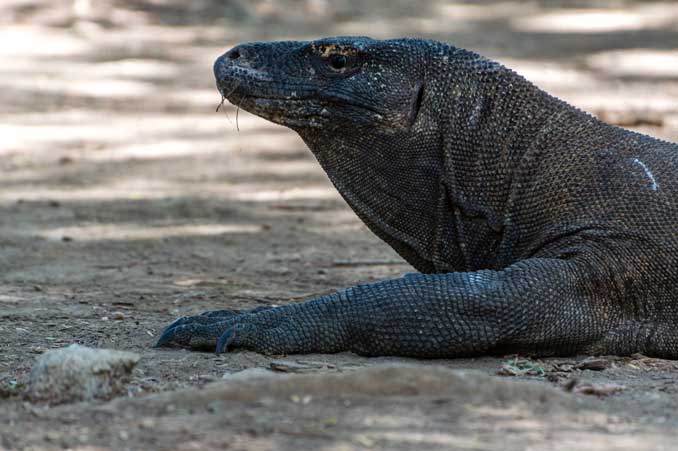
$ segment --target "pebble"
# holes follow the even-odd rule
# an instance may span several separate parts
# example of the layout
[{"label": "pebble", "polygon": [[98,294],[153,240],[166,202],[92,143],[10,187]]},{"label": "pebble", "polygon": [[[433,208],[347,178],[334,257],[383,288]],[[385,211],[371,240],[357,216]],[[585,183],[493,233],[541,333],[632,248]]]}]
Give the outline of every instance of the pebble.
[{"label": "pebble", "polygon": [[121,311],[116,311],[111,314],[111,318],[114,320],[124,320],[125,318],[125,314]]}]

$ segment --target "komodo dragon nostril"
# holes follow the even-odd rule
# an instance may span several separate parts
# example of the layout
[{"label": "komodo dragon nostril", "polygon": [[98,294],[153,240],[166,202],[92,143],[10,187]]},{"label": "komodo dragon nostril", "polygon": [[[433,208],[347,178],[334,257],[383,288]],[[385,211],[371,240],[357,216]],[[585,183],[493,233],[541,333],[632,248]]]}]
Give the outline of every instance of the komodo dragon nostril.
[{"label": "komodo dragon nostril", "polygon": [[240,56],[240,52],[236,49],[234,49],[227,53],[228,58],[232,60],[238,59]]}]

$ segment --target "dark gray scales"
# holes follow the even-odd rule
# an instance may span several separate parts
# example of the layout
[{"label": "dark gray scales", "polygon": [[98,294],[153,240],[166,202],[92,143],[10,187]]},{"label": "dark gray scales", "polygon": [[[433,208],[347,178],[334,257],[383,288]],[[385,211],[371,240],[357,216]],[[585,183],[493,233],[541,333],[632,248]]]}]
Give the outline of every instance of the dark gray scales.
[{"label": "dark gray scales", "polygon": [[349,37],[307,42],[244,43],[221,56],[214,65],[219,91],[231,102],[255,114],[295,130],[302,137],[345,200],[373,232],[392,247],[421,273],[347,289],[303,303],[241,313],[224,312],[180,319],[166,329],[157,344],[194,348],[247,349],[268,354],[351,351],[364,355],[395,355],[427,358],[509,353],[541,355],[640,353],[678,359],[678,145],[605,124],[541,90],[511,70],[471,52],[438,42],[412,39],[382,40]]}]

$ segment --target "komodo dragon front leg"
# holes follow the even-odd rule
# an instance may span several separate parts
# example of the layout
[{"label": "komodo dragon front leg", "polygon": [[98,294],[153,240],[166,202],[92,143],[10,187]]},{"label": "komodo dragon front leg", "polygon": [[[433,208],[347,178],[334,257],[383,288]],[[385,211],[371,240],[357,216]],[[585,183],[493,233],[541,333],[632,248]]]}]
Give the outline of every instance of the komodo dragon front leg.
[{"label": "komodo dragon front leg", "polygon": [[[655,344],[643,341],[650,332],[639,323],[635,330],[623,328],[630,323],[623,312],[602,300],[606,288],[599,285],[597,293],[587,281],[587,266],[573,261],[550,259],[532,259],[518,263],[503,270],[429,275],[413,274],[397,279],[359,286],[301,303],[227,317],[189,317],[169,326],[160,339],[158,345],[172,344],[198,348],[208,346],[219,351],[240,348],[267,354],[354,352],[365,356],[392,355],[434,358],[521,351],[543,355],[595,351],[605,353],[635,352]],[[618,329],[621,334],[606,333]]]}]

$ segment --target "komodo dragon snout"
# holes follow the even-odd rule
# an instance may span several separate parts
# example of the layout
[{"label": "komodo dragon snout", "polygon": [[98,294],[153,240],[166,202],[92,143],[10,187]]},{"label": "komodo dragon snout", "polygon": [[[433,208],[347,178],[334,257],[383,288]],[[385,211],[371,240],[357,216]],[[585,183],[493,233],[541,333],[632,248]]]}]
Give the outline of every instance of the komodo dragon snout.
[{"label": "komodo dragon snout", "polygon": [[356,127],[372,127],[387,132],[410,127],[416,119],[424,97],[425,73],[422,69],[429,55],[413,42],[407,60],[392,57],[394,51],[401,53],[405,41],[395,46],[387,41],[379,41],[363,37],[348,37],[309,42],[292,41],[269,43],[249,43],[236,46],[218,58],[213,66],[218,89],[226,99],[246,110],[275,122],[295,129],[316,128],[352,129]]}]

